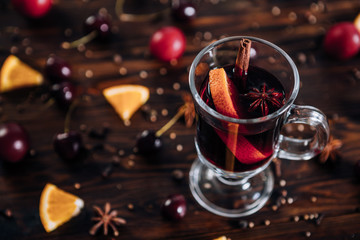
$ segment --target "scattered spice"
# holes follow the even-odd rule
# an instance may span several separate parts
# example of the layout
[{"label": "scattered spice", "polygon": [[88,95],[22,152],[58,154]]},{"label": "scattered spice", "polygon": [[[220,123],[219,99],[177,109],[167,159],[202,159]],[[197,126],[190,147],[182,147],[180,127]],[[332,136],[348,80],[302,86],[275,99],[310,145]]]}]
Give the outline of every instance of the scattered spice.
[{"label": "scattered spice", "polygon": [[122,190],[122,185],[121,184],[117,184],[116,186],[117,190]]},{"label": "scattered spice", "polygon": [[176,147],[176,149],[179,153],[180,152],[183,150],[183,146],[180,144],[179,143]]},{"label": "scattered spice", "polygon": [[81,184],[79,183],[75,183],[74,186],[75,190],[76,188],[77,190],[81,188]]},{"label": "scattered spice", "polygon": [[250,228],[254,228],[255,226],[254,222],[249,222],[248,227]]},{"label": "scattered spice", "polygon": [[163,95],[164,93],[164,89],[160,87],[156,89],[156,93],[159,95]]},{"label": "scattered spice", "polygon": [[310,237],[311,236],[311,232],[310,231],[306,231],[305,234],[306,237]]},{"label": "scattered spice", "polygon": [[282,187],[285,187],[286,185],[286,180],[282,179],[279,181],[279,185]]},{"label": "scattered spice", "polygon": [[324,217],[324,214],[320,214],[322,213],[318,214],[318,215],[315,219],[315,221],[314,221],[316,225],[320,225]]},{"label": "scattered spice", "polygon": [[113,164],[108,164],[108,166],[106,166],[104,170],[103,170],[101,174],[104,179],[107,179],[112,174],[113,170]]},{"label": "scattered spice", "polygon": [[88,134],[89,137],[99,139],[105,139],[107,136],[110,130],[108,126],[103,126],[101,130],[97,129],[91,129]]},{"label": "scattered spice", "polygon": [[1,215],[8,219],[12,218],[13,216],[12,211],[9,209],[3,209],[5,210],[1,210],[0,213]]},{"label": "scattered spice", "polygon": [[127,206],[130,211],[134,210],[134,205],[131,203],[130,202]]},{"label": "scattered spice", "polygon": [[179,169],[175,169],[172,173],[172,176],[174,180],[181,181],[184,177],[184,173],[183,171]]},{"label": "scattered spice", "polygon": [[166,109],[162,109],[161,111],[161,115],[164,116],[164,117],[168,115],[168,110]]},{"label": "scattered spice", "polygon": [[240,220],[238,223],[239,227],[243,229],[244,229],[248,227],[248,221],[244,220]]},{"label": "scattered spice", "polygon": [[292,204],[294,201],[295,200],[291,197],[289,197],[288,199],[287,197],[287,202],[288,204]]},{"label": "scattered spice", "polygon": [[281,14],[281,10],[278,6],[274,6],[271,11],[274,16],[279,16]]},{"label": "scattered spice", "polygon": [[310,201],[314,203],[317,202],[317,197],[316,196],[312,196],[310,200]]},{"label": "scattered spice", "polygon": [[299,222],[300,221],[300,217],[298,216],[294,216],[293,219],[294,222]]},{"label": "scattered spice", "polygon": [[94,222],[95,221],[99,222],[95,224],[89,231],[90,235],[95,235],[101,226],[103,226],[104,230],[104,235],[108,235],[108,225],[112,228],[114,236],[119,236],[119,233],[115,225],[126,224],[126,220],[117,216],[118,214],[117,210],[112,210],[111,212],[111,204],[107,201],[104,207],[104,211],[97,206],[94,205],[93,208],[97,214],[99,216],[91,218]]},{"label": "scattered spice", "polygon": [[271,208],[273,211],[277,211],[278,210],[278,206],[276,205],[272,205]]},{"label": "scattered spice", "polygon": [[270,220],[266,219],[264,222],[264,224],[265,226],[269,226],[271,224]]},{"label": "scattered spice", "polygon": [[320,155],[319,158],[320,163],[324,163],[328,161],[329,159],[333,161],[335,161],[340,155],[339,149],[342,147],[342,141],[338,139],[334,139],[331,135],[328,143],[323,150]]}]

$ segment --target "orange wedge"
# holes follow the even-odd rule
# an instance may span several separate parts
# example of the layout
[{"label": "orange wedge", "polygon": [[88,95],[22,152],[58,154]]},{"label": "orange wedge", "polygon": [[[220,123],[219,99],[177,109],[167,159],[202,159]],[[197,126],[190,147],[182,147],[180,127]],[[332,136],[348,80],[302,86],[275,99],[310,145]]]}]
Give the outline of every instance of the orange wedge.
[{"label": "orange wedge", "polygon": [[9,55],[4,62],[0,71],[0,92],[10,91],[11,90],[24,87],[40,85],[43,83],[43,77],[40,72],[33,69],[29,66],[13,55]]},{"label": "orange wedge", "polygon": [[354,22],[354,24],[358,31],[360,32],[360,12],[355,19]]},{"label": "orange wedge", "polygon": [[108,102],[110,103],[119,115],[124,121],[128,121],[132,116],[142,105],[146,103],[149,98],[150,92],[148,88],[144,86],[140,85],[118,85],[116,86],[110,87],[103,90],[103,93]]},{"label": "orange wedge", "polygon": [[237,111],[237,106],[236,102],[239,98],[235,85],[229,79],[223,67],[218,69],[214,69],[209,72],[209,83],[211,95],[217,111],[222,114],[231,117],[235,118],[239,118]]},{"label": "orange wedge", "polygon": [[81,209],[84,205],[83,200],[78,197],[74,195],[64,191],[52,184],[48,183],[44,188],[41,195],[40,202],[39,212],[41,221],[47,233],[54,230],[61,225],[69,221],[73,217],[79,214]]},{"label": "orange wedge", "polygon": [[[223,67],[218,69],[214,69],[209,72],[209,82],[210,90],[215,107],[218,112],[224,115],[235,118],[240,118],[244,111],[238,101],[237,103],[239,95],[233,82],[228,77]],[[227,131],[216,129],[218,135],[226,145],[233,155],[226,155],[226,170],[233,171],[235,158],[234,160],[233,157],[234,156],[240,161],[245,164],[250,164],[255,163],[264,159],[269,156],[265,155],[252,145],[239,131],[239,124],[233,123],[229,123],[225,126],[223,126]]]}]

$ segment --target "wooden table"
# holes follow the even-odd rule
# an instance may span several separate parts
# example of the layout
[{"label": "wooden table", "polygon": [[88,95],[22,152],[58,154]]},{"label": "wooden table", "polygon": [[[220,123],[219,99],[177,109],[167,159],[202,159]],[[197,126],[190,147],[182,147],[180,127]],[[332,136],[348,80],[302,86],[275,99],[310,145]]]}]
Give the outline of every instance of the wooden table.
[{"label": "wooden table", "polygon": [[[11,210],[12,217],[0,216],[0,239],[213,239],[224,235],[232,239],[360,239],[360,183],[353,174],[354,164],[360,160],[360,55],[344,62],[329,58],[322,49],[322,40],[327,29],[336,22],[353,20],[360,11],[360,2],[356,0],[303,1],[299,0],[285,1],[248,0],[198,1],[198,17],[190,23],[175,21],[167,11],[158,19],[139,22],[119,20],[114,9],[115,1],[105,0],[56,0],[50,14],[41,20],[31,21],[21,16],[4,0],[0,12],[0,63],[12,53],[39,71],[43,71],[46,59],[52,52],[70,62],[74,71],[73,81],[83,89],[90,89],[91,94],[76,108],[71,121],[71,128],[82,133],[85,145],[90,149],[99,144],[106,147],[102,150],[91,150],[89,155],[81,162],[67,163],[60,159],[53,149],[52,143],[54,134],[63,130],[65,113],[55,105],[44,110],[43,93],[30,89],[1,94],[1,118],[9,120],[16,120],[26,128],[30,136],[32,153],[37,152],[16,165],[1,163],[0,168],[0,210]],[[213,40],[232,35],[251,35],[263,38],[280,46],[296,61],[301,77],[301,88],[296,103],[312,105],[321,109],[330,118],[332,135],[343,142],[338,161],[321,164],[318,158],[307,161],[281,161],[282,175],[276,178],[275,192],[286,190],[285,202],[275,212],[272,208],[274,198],[262,209],[254,215],[240,219],[228,219],[211,214],[202,208],[192,197],[188,184],[188,173],[191,165],[196,156],[193,140],[196,127],[187,128],[181,118],[163,137],[164,148],[155,159],[149,159],[133,152],[137,134],[146,129],[157,130],[171,118],[182,104],[182,94],[188,91],[188,69],[196,54]],[[81,214],[51,233],[46,233],[41,224],[38,210],[40,194],[46,183],[51,183],[82,198],[86,202]],[[139,111],[131,118],[131,125],[126,127],[99,91],[108,86],[127,83],[148,86],[151,92],[147,105],[158,113],[154,122]],[[151,35],[159,28],[168,25],[177,26],[185,32],[187,44],[184,56],[173,64],[161,62],[150,55],[148,46]],[[82,24],[85,18],[101,7],[107,8],[113,19],[113,38],[106,44],[91,42],[82,49],[63,50],[60,46],[62,42],[76,39],[83,35]],[[124,226],[119,227],[120,237],[96,235],[91,237],[88,232],[92,225],[93,205],[103,206],[108,201],[128,223]],[[160,208],[168,194],[180,193],[186,197],[188,210],[185,218],[179,222],[171,222],[161,217]],[[170,3],[155,1],[140,4],[129,0],[124,9],[131,13],[148,13],[166,8]],[[98,139],[88,135],[92,130],[101,131],[105,125],[110,127],[106,138]],[[112,173],[103,178],[104,172],[116,158],[121,164],[112,168]],[[179,170],[186,176],[180,181],[173,180],[173,170]],[[308,219],[320,214],[324,216],[318,224]],[[243,228],[239,221],[252,222],[251,227]]]}]

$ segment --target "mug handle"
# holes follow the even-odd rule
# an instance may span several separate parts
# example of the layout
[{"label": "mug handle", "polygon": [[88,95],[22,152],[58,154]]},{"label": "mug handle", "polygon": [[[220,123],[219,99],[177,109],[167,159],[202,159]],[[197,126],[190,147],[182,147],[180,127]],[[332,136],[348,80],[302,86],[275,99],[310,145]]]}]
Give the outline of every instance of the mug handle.
[{"label": "mug handle", "polygon": [[[324,148],[328,142],[330,134],[330,131],[326,116],[318,109],[314,107],[310,106],[306,106],[292,105],[287,114],[284,120],[284,124],[280,132],[279,141],[279,151],[277,157],[284,159],[293,160],[308,160],[314,157],[320,153]],[[308,125],[310,130],[314,133],[309,135],[304,132],[303,136],[299,136],[295,137],[284,133],[283,129],[286,128],[287,124],[293,124],[298,126],[302,125],[296,135],[301,135],[304,129],[304,125]]]}]

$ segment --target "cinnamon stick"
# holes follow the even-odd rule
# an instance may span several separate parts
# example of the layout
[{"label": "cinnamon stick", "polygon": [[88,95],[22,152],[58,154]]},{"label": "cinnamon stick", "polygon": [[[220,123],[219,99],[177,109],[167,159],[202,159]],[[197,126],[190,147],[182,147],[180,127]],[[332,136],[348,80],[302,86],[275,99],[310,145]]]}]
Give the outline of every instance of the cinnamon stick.
[{"label": "cinnamon stick", "polygon": [[239,50],[237,56],[235,66],[235,75],[240,81],[240,86],[243,92],[245,90],[246,86],[246,81],[249,65],[250,58],[251,44],[251,40],[247,39],[242,39],[240,42]]}]

